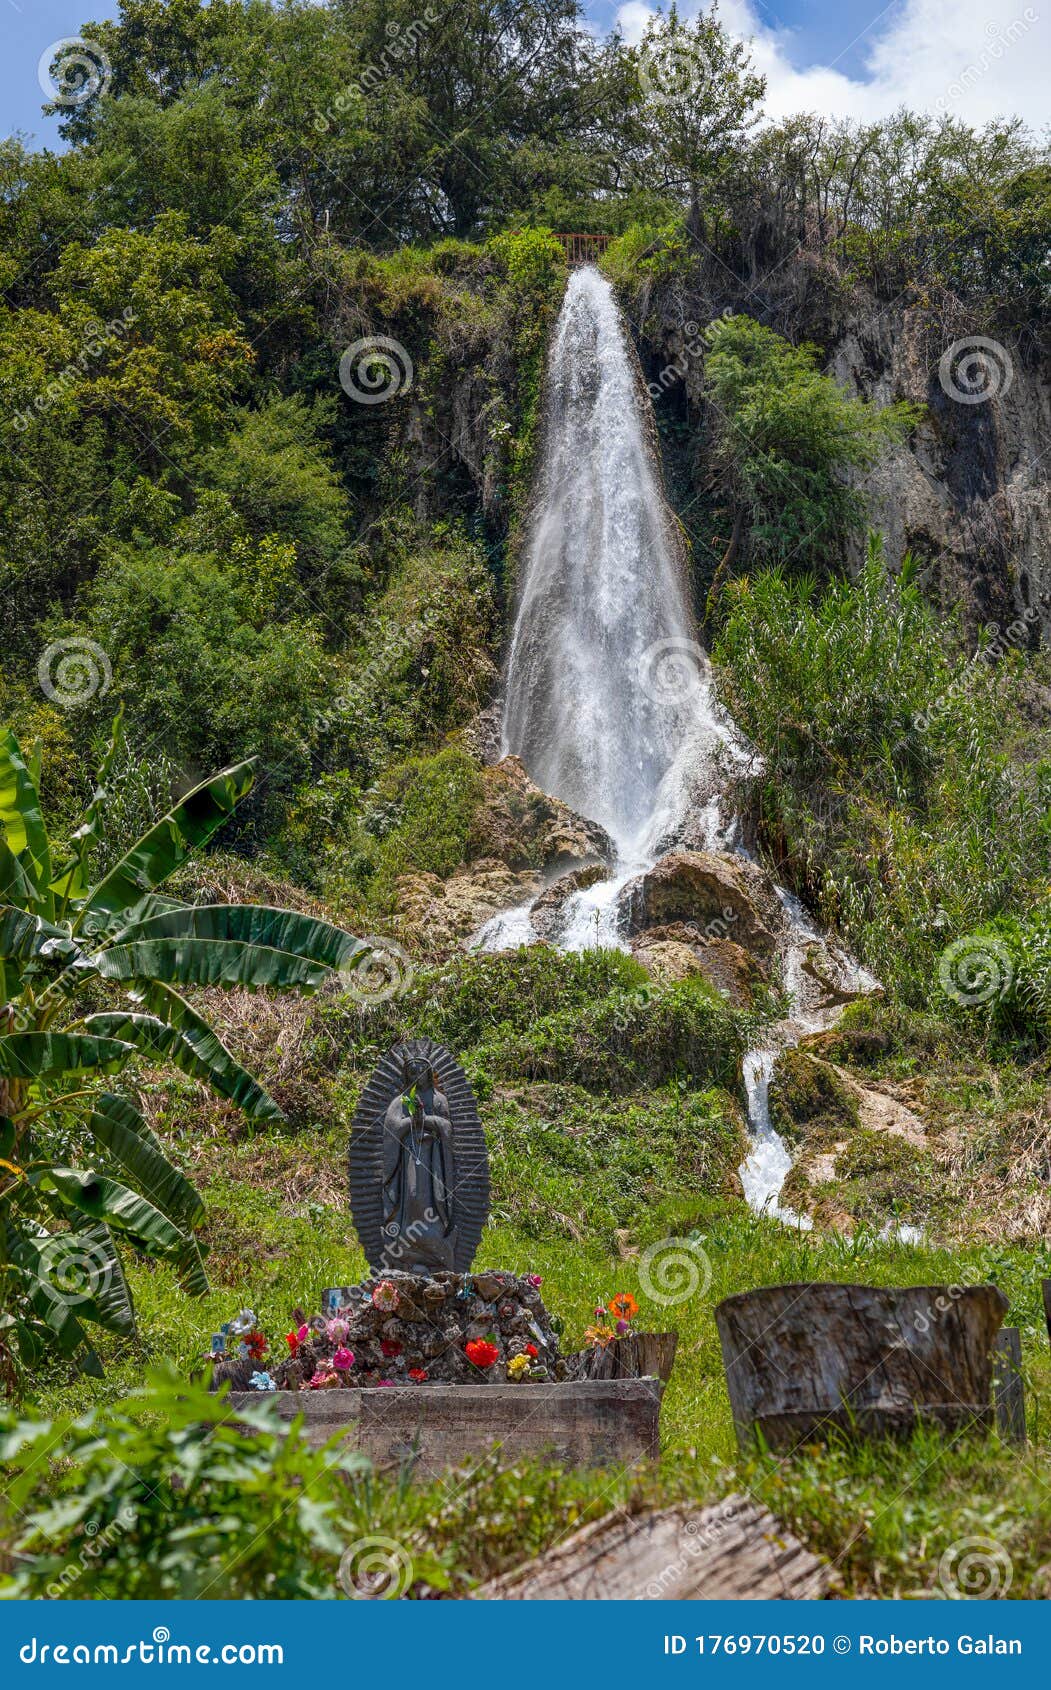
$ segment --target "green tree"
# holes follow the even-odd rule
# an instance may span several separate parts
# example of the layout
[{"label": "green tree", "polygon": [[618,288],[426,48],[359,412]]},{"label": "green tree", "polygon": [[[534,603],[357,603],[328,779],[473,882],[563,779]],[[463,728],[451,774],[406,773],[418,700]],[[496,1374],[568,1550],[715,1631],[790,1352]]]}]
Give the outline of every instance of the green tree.
[{"label": "green tree", "polygon": [[705,373],[706,391],[714,416],[714,452],[734,509],[734,534],[720,570],[729,568],[744,539],[755,562],[789,565],[800,571],[832,567],[841,561],[844,542],[865,525],[865,505],[861,494],[848,478],[851,472],[869,468],[885,445],[902,437],[919,417],[918,407],[900,402],[881,408],[850,396],[819,368],[819,350],[806,344],[796,346],[748,316],[733,316],[710,325]]}]

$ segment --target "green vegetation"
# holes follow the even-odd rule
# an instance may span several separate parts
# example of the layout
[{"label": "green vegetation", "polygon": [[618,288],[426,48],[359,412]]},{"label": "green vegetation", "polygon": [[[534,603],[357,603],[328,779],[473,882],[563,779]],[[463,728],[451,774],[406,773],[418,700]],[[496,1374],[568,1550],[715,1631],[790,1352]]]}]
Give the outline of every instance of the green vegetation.
[{"label": "green vegetation", "polygon": [[[133,1305],[114,1234],[135,1250],[173,1262],[185,1289],[200,1296],[208,1288],[197,1238],[204,1205],[128,1096],[103,1089],[102,1080],[121,1073],[137,1055],[172,1063],[260,1122],[282,1118],[279,1108],[176,987],[313,989],[362,950],[358,941],[330,925],[292,912],[240,904],[189,908],[157,891],[221,827],[252,784],[251,765],[232,766],[196,788],[100,876],[92,865],[104,824],[105,782],[122,746],[119,720],[92,801],[66,846],[53,846],[42,816],[36,776],[9,729],[0,738],[0,1036],[0,1284],[0,1376],[6,1393],[19,1395],[27,1374],[53,1349],[97,1373],[99,1360],[86,1343],[84,1320],[125,1335],[134,1331]],[[130,996],[130,1006],[96,1008],[114,994]],[[91,1165],[74,1165],[85,1150]]]}]

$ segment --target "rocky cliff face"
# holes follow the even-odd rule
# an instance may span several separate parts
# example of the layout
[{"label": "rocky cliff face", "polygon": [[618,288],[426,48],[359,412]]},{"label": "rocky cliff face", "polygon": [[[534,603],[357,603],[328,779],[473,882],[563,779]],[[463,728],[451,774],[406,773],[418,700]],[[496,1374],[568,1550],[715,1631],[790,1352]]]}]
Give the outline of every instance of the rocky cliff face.
[{"label": "rocky cliff face", "polygon": [[892,568],[909,549],[920,559],[927,595],[947,610],[959,604],[971,629],[995,621],[1004,637],[1029,644],[1051,636],[1051,495],[1047,476],[1051,421],[1051,378],[1033,343],[969,320],[957,304],[951,312],[902,299],[883,302],[861,288],[844,297],[804,270],[802,255],[765,283],[733,286],[733,278],[719,272],[642,289],[626,306],[658,404],[676,410],[695,452],[690,472],[695,485],[703,475],[704,396],[704,326],[722,312],[748,312],[794,340],[809,339],[826,350],[825,369],[849,390],[880,405],[902,399],[925,405],[927,413],[907,444],[890,450],[864,481],[874,526],[884,533]]}]

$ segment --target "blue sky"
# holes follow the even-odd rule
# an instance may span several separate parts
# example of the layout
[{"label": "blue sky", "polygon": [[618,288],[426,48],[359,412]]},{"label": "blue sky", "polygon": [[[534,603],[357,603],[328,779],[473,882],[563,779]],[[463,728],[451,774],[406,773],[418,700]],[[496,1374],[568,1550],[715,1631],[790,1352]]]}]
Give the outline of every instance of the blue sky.
[{"label": "blue sky", "polygon": [[[768,109],[773,117],[808,108],[841,116],[876,117],[903,103],[936,112],[949,111],[973,123],[1017,112],[1038,129],[1049,119],[1044,68],[1051,60],[1051,35],[1036,0],[894,0],[887,6],[879,0],[722,0],[721,15],[733,32],[751,40],[758,67],[768,76]],[[56,41],[79,34],[86,20],[116,12],[114,0],[0,0],[0,136],[20,130],[41,146],[57,142],[57,121],[42,116],[38,68],[41,54]],[[588,14],[597,29],[607,30],[618,17],[630,40],[637,36],[658,0],[586,0]],[[697,10],[700,0],[679,0],[682,11]]]}]

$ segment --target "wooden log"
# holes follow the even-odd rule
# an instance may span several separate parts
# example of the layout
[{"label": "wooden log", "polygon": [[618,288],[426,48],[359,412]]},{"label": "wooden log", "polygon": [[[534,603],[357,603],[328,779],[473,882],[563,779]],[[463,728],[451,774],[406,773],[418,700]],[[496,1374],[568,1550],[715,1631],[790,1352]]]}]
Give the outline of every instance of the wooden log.
[{"label": "wooden log", "polygon": [[824,1597],[829,1587],[829,1569],[806,1549],[769,1514],[747,1498],[736,1496],[699,1511],[682,1506],[631,1516],[616,1511],[587,1526],[539,1558],[479,1589],[475,1600],[577,1600],[810,1599]]},{"label": "wooden log", "polygon": [[836,1428],[852,1436],[906,1435],[920,1419],[934,1421],[949,1431],[970,1424],[992,1424],[992,1346],[1008,1303],[995,1285],[890,1288],[810,1282],[766,1288],[726,1298],[715,1310],[736,1432],[742,1448],[751,1446],[758,1435],[769,1447],[783,1451]]},{"label": "wooden log", "polygon": [[571,1376],[583,1379],[622,1379],[652,1377],[667,1383],[671,1375],[678,1343],[678,1331],[662,1333],[631,1332],[614,1340],[609,1344],[580,1352]]},{"label": "wooden log", "polygon": [[997,1335],[993,1349],[994,1368],[993,1375],[993,1389],[998,1429],[1004,1438],[1014,1443],[1024,1445],[1027,1441],[1020,1329],[1013,1327],[1003,1327]]}]

